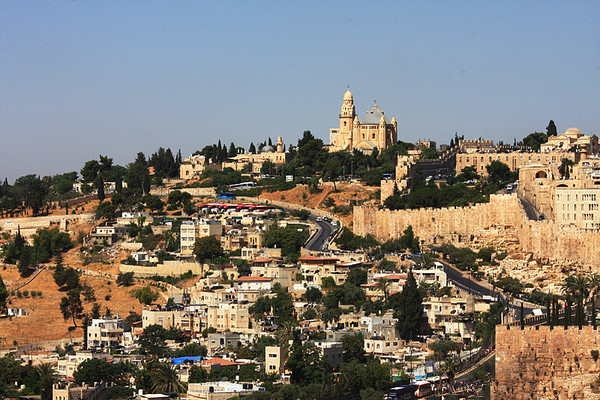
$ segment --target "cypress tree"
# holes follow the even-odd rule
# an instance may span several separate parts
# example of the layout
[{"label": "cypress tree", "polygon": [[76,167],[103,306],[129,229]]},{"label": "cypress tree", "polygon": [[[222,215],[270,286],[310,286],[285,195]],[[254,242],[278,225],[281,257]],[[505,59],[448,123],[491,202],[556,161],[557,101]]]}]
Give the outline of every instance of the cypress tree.
[{"label": "cypress tree", "polygon": [[583,300],[581,296],[579,296],[577,300],[576,313],[576,323],[579,327],[581,330],[581,328],[585,323],[585,317],[583,304]]},{"label": "cypress tree", "polygon": [[559,309],[558,299],[556,297],[553,301],[553,313],[552,311],[553,326],[557,326],[559,321],[558,313]]},{"label": "cypress tree", "polygon": [[594,328],[595,330],[596,326],[596,313],[595,300],[595,296],[592,296],[592,312],[591,316],[592,320],[592,325]]},{"label": "cypress tree", "polygon": [[547,310],[546,311],[547,317],[547,323],[548,325],[552,325],[551,310],[551,304],[550,293],[548,293],[546,302],[546,306]]},{"label": "cypress tree", "polygon": [[557,128],[553,120],[550,120],[548,125],[546,128],[547,132],[547,136],[556,136],[557,134]]},{"label": "cypress tree", "polygon": [[103,179],[99,174],[98,176],[95,183],[95,184],[97,188],[97,196],[101,203],[105,198],[104,183]]},{"label": "cypress tree", "polygon": [[422,298],[411,269],[400,296],[400,302],[401,308],[396,310],[394,315],[398,320],[397,325],[396,325],[401,337],[405,340],[409,340],[414,339],[421,330],[421,322],[423,311]]},{"label": "cypress tree", "polygon": [[571,316],[572,312],[571,305],[571,299],[569,295],[566,296],[565,305],[564,324],[565,328],[571,324]]},{"label": "cypress tree", "polygon": [[521,302],[520,309],[520,320],[521,330],[523,330],[525,325],[524,316],[524,309],[523,302]]},{"label": "cypress tree", "polygon": [[144,176],[142,184],[144,186],[142,186],[144,194],[150,194],[151,182],[149,174],[146,173]]}]

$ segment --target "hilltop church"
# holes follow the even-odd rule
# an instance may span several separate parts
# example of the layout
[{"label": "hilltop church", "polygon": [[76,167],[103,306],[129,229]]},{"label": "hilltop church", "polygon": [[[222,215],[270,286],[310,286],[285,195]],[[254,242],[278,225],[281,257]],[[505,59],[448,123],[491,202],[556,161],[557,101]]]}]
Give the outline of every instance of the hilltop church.
[{"label": "hilltop church", "polygon": [[355,149],[369,153],[377,147],[380,151],[390,147],[397,142],[397,122],[394,116],[390,122],[383,112],[375,103],[360,121],[356,113],[352,94],[348,88],[343,98],[343,103],[339,117],[340,123],[339,128],[334,128],[330,129],[330,142],[329,151],[340,151],[344,150],[351,151]]}]

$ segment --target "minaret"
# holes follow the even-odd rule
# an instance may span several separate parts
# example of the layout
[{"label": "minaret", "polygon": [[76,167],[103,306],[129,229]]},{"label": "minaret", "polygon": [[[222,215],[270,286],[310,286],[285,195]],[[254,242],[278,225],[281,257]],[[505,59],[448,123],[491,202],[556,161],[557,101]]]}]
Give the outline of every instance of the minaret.
[{"label": "minaret", "polygon": [[282,138],[283,137],[279,136],[276,143],[277,153],[283,153],[283,143]]},{"label": "minaret", "polygon": [[354,118],[352,133],[350,136],[351,138],[351,142],[349,146],[349,150],[352,151],[355,145],[359,143],[361,139],[360,136],[360,123],[357,115]]},{"label": "minaret", "polygon": [[377,140],[375,144],[376,144],[380,151],[386,148],[386,124],[385,117],[383,112],[382,110],[378,130],[378,136]]}]

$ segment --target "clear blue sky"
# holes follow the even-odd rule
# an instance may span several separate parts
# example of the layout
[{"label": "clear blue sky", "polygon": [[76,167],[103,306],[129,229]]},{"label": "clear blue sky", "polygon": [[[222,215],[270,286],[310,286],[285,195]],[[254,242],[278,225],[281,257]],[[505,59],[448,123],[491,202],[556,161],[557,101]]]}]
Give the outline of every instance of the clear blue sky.
[{"label": "clear blue sky", "polygon": [[305,129],[329,143],[329,128],[337,126],[343,93],[349,83],[360,117],[376,101],[389,117],[396,115],[400,140],[430,139],[446,144],[456,131],[468,138],[482,137],[513,142],[534,131],[543,131],[552,118],[561,132],[574,125],[589,134],[600,134],[600,1],[250,1],[4,1],[0,2],[0,177],[8,176],[10,182],[27,173],[46,175],[82,169],[83,162],[106,154],[122,165],[132,161],[139,150],[151,155],[160,146],[182,151],[184,157],[218,140],[244,146],[282,135],[285,143],[295,143]]}]

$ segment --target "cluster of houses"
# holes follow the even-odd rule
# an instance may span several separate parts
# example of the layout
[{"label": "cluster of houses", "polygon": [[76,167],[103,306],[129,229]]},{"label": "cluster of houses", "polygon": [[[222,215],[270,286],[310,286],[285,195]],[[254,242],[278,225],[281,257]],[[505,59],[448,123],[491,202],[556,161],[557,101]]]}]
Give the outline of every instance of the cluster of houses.
[{"label": "cluster of houses", "polygon": [[[349,261],[349,254],[338,257],[303,256],[296,264],[286,264],[279,258],[256,258],[250,262],[250,275],[239,276],[237,269],[230,265],[223,266],[227,279],[217,274],[208,275],[181,295],[175,295],[169,305],[155,305],[143,308],[141,321],[131,326],[118,317],[108,317],[92,320],[87,332],[86,349],[66,356],[58,361],[58,374],[68,380],[81,362],[93,358],[116,362],[129,362],[140,366],[145,357],[135,354],[137,338],[148,326],[159,325],[166,329],[177,328],[207,348],[207,356],[191,358],[182,364],[175,358],[181,381],[188,382],[190,366],[197,364],[208,371],[218,368],[248,364],[257,365],[264,372],[277,375],[282,382],[289,380],[289,372],[286,368],[287,346],[266,346],[264,360],[236,360],[234,349],[254,344],[257,338],[270,335],[275,336],[277,328],[273,323],[273,314],[255,318],[250,309],[259,298],[274,296],[273,289],[277,284],[287,288],[293,299],[294,312],[299,320],[299,328],[305,339],[318,332],[321,339],[309,341],[321,350],[323,356],[335,367],[344,362],[343,337],[360,332],[364,338],[364,351],[386,362],[405,362],[409,360],[414,363],[413,372],[417,375],[426,375],[432,367],[424,362],[430,353],[427,340],[404,341],[399,337],[395,327],[397,321],[391,311],[373,315],[345,306],[338,320],[324,321],[318,318],[306,319],[301,317],[308,308],[317,306],[307,301],[303,296],[310,287],[325,291],[321,286],[324,277],[333,276],[336,285],[343,285],[351,269],[360,268],[367,271],[368,281],[360,286],[369,300],[377,300],[401,291],[408,277],[407,273],[379,271],[372,263],[365,261]],[[423,316],[436,333],[467,345],[473,340],[473,322],[469,315],[489,310],[488,301],[467,296],[452,287],[450,295],[425,298]],[[205,399],[208,393],[219,391],[230,397],[261,388],[256,382],[189,384],[188,398]],[[429,268],[423,268],[411,261],[406,261],[406,267],[412,263],[412,272],[419,283],[442,288],[449,286],[442,264],[437,263]],[[386,294],[377,281],[385,278],[388,282]],[[180,344],[167,342],[175,351]]]}]

